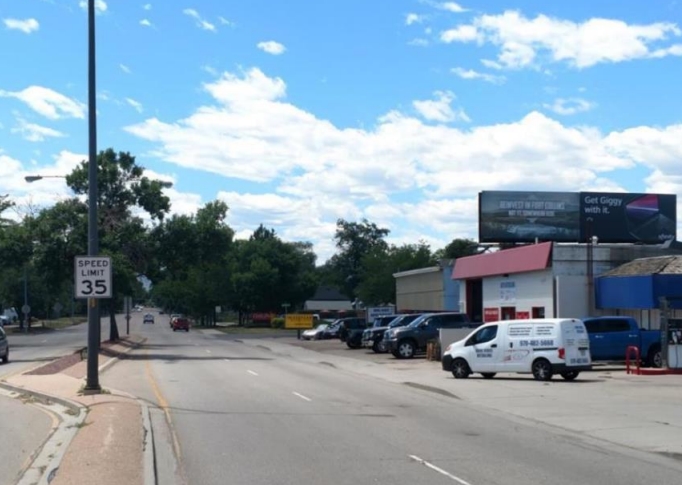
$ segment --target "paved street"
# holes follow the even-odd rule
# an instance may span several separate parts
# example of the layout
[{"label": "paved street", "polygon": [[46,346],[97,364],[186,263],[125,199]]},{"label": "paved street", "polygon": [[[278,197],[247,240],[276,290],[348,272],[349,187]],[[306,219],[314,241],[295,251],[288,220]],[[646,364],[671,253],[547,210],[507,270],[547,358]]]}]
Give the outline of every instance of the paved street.
[{"label": "paved street", "polygon": [[[245,484],[360,483],[425,484],[454,483],[515,485],[532,483],[555,484],[597,483],[604,484],[678,483],[682,467],[674,460],[611,445],[481,409],[460,400],[322,364],[298,359],[284,351],[275,353],[266,346],[248,345],[238,338],[209,331],[171,332],[166,316],[158,316],[156,325],[134,324],[134,331],[148,337],[148,343],[102,376],[104,385],[130,392],[168,410],[167,417],[158,409],[152,416],[159,460],[159,483]],[[180,458],[180,470],[174,470],[172,456],[174,447]],[[172,422],[172,433],[165,424]]]}]

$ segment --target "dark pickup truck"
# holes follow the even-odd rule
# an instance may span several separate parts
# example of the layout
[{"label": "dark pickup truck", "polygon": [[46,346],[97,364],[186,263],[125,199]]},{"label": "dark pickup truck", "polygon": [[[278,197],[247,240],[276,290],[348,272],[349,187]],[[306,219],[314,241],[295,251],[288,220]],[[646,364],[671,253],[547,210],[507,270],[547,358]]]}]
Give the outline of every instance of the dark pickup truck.
[{"label": "dark pickup truck", "polygon": [[451,312],[445,312],[441,313],[430,313],[424,314],[406,326],[387,330],[384,334],[384,342],[388,351],[389,351],[397,358],[412,358],[418,351],[425,351],[428,341],[439,339],[439,329],[444,328],[475,328],[481,325],[481,323],[472,323],[469,319],[467,314]]},{"label": "dark pickup truck", "polygon": [[385,332],[389,329],[407,326],[407,325],[421,316],[421,313],[416,313],[414,314],[403,314],[395,315],[387,322],[382,325],[366,329],[363,333],[362,340],[363,347],[370,348],[376,353],[386,353],[388,350],[385,345],[384,336]]},{"label": "dark pickup truck", "polygon": [[623,316],[603,316],[582,318],[589,336],[591,357],[593,361],[625,361],[627,347],[634,346],[639,349],[641,359],[647,366],[660,368],[662,364],[661,345],[661,335],[660,330],[649,330],[641,329],[634,318]]}]

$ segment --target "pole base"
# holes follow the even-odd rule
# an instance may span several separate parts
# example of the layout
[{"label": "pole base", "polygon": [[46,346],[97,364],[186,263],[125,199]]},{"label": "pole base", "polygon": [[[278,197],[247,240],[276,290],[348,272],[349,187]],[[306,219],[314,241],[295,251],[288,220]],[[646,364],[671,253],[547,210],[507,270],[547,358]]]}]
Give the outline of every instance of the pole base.
[{"label": "pole base", "polygon": [[89,388],[87,387],[82,390],[82,394],[85,395],[90,395],[101,394],[102,392],[102,388],[98,386],[97,388],[93,387]]}]

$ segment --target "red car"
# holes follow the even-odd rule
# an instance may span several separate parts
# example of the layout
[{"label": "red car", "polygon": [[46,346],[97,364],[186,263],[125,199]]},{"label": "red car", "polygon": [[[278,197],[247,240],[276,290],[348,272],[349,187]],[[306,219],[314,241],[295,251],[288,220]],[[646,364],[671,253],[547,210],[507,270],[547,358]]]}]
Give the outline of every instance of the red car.
[{"label": "red car", "polygon": [[173,331],[180,330],[184,330],[188,332],[189,332],[190,324],[188,319],[184,317],[177,317],[171,321],[171,327]]}]

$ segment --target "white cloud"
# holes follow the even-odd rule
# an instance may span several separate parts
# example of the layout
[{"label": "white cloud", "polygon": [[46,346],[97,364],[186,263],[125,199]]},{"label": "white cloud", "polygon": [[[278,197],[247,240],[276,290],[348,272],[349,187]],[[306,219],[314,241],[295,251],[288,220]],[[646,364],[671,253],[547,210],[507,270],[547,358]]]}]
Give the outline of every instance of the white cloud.
[{"label": "white cloud", "polygon": [[131,98],[125,97],[125,101],[139,113],[143,113],[143,107],[141,103]]},{"label": "white cloud", "polygon": [[21,91],[12,92],[0,90],[0,97],[8,97],[18,99],[25,103],[32,109],[42,115],[50,119],[71,118],[77,118],[81,119],[85,118],[86,105],[55,91],[51,89],[40,86],[31,86]]},{"label": "white cloud", "polygon": [[[94,6],[96,14],[102,14],[108,10],[108,6],[106,2],[103,0],[95,0]],[[87,11],[88,7],[88,3],[86,0],[82,0],[78,3],[82,9]]]},{"label": "white cloud", "polygon": [[152,5],[150,4],[145,4],[143,7],[144,10],[148,11],[152,9]]},{"label": "white cloud", "polygon": [[438,91],[434,93],[437,99],[433,100],[414,101],[413,105],[422,117],[429,121],[434,121],[443,123],[447,123],[455,121],[461,121],[470,122],[471,120],[462,109],[454,110],[451,105],[455,98],[454,94],[448,91]]},{"label": "white cloud", "polygon": [[143,19],[139,22],[141,26],[150,27],[154,26],[153,25],[148,19]]},{"label": "white cloud", "polygon": [[222,16],[219,16],[218,18],[219,22],[223,25],[232,26],[236,25],[234,23]]},{"label": "white cloud", "polygon": [[286,50],[285,46],[280,43],[273,41],[267,41],[263,42],[258,42],[257,47],[267,53],[274,55],[279,55],[283,54]]},{"label": "white cloud", "polygon": [[202,18],[196,10],[189,8],[183,10],[184,14],[196,20],[196,26],[204,30],[215,32],[217,31],[216,26]]},{"label": "white cloud", "polygon": [[35,31],[39,30],[39,23],[36,19],[32,18],[26,19],[24,20],[8,18],[3,20],[4,25],[5,23],[6,28],[13,30],[18,30],[24,33],[29,34]]},{"label": "white cloud", "polygon": [[19,134],[27,141],[36,142],[40,142],[50,137],[64,137],[65,134],[57,130],[32,123],[30,123],[23,119],[19,118],[17,121],[17,126],[11,130],[12,133]]},{"label": "white cloud", "polygon": [[463,79],[472,80],[482,80],[489,83],[496,84],[503,84],[506,80],[506,76],[501,76],[484,73],[479,72],[472,69],[466,69],[459,67],[451,68],[451,72]]},{"label": "white cloud", "polygon": [[131,70],[128,66],[123,64],[119,64],[120,69],[124,72],[128,74],[132,73],[131,72]]},{"label": "white cloud", "polygon": [[542,61],[565,62],[576,68],[584,68],[606,62],[621,62],[636,59],[682,55],[682,44],[659,46],[669,38],[682,35],[680,28],[673,23],[663,22],[640,25],[612,19],[593,18],[580,23],[539,15],[531,19],[516,11],[507,11],[499,15],[482,15],[475,18],[471,24],[463,24],[441,33],[441,40],[446,43],[479,41],[492,44],[501,48],[496,61],[490,61],[489,67],[517,68],[532,67]]},{"label": "white cloud", "polygon": [[[682,124],[662,128],[640,127],[605,134],[592,127],[566,125],[536,110],[519,119],[503,123],[464,128],[440,123],[430,123],[398,110],[380,116],[371,128],[342,128],[286,101],[286,85],[282,79],[268,76],[256,68],[240,73],[227,73],[203,87],[214,101],[197,108],[189,117],[177,120],[149,119],[125,128],[127,132],[154,144],[154,155],[165,162],[226,178],[227,183],[245,180],[258,184],[247,193],[229,190],[219,196],[230,203],[229,222],[240,234],[250,234],[262,221],[290,240],[306,239],[315,242],[315,250],[322,260],[334,253],[332,241],[337,218],[356,220],[373,215],[385,222],[396,242],[406,238],[448,242],[454,237],[476,237],[476,194],[482,190],[540,190],[575,191],[594,188],[619,189],[618,184],[608,179],[612,171],[630,169],[638,165],[663,174],[649,183],[675,183],[671,176],[682,176]],[[437,94],[435,102],[455,97],[448,92]]]},{"label": "white cloud", "polygon": [[553,112],[560,115],[571,115],[591,110],[596,106],[595,103],[579,98],[556,98],[552,104],[544,104],[543,106]]},{"label": "white cloud", "polygon": [[405,24],[409,26],[410,25],[423,22],[425,20],[425,16],[414,13],[408,13],[406,16],[405,20]]},{"label": "white cloud", "polygon": [[452,2],[443,2],[436,4],[437,9],[438,8],[455,13],[461,13],[469,11],[460,5],[458,3]]},{"label": "white cloud", "polygon": [[470,25],[461,25],[456,28],[447,30],[441,33],[440,39],[445,43],[460,42],[469,42],[479,40],[479,42],[482,38],[476,26]]}]

